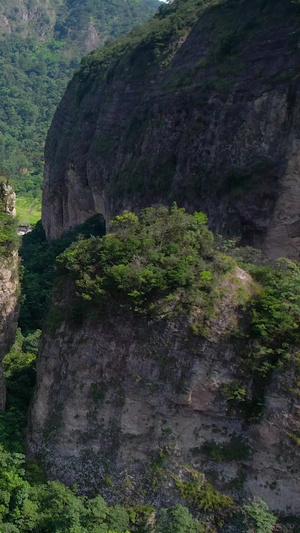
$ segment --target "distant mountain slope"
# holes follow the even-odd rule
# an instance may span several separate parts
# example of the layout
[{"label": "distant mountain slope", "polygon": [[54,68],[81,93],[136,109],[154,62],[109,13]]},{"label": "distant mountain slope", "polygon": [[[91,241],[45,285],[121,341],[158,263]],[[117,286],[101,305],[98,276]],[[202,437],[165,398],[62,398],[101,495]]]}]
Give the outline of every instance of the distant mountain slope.
[{"label": "distant mountain slope", "polygon": [[136,23],[150,17],[158,2],[138,0],[45,0],[3,0],[0,6],[0,94],[1,101],[0,116],[0,172],[14,179],[14,185],[17,192],[38,191],[41,181],[44,139],[56,106],[68,81],[83,55],[108,40],[128,32]]},{"label": "distant mountain slope", "polygon": [[273,258],[284,254],[298,259],[300,250],[299,179],[299,120],[300,4],[284,0],[178,0],[170,5],[161,7],[159,14],[141,28],[117,42],[87,56],[69,86],[52,123],[46,145],[46,166],[43,208],[43,224],[50,239],[99,210],[108,218],[126,208],[137,210],[152,203],[175,201],[191,210],[203,209],[209,216],[211,227],[217,232],[242,237],[242,242],[262,246]]}]

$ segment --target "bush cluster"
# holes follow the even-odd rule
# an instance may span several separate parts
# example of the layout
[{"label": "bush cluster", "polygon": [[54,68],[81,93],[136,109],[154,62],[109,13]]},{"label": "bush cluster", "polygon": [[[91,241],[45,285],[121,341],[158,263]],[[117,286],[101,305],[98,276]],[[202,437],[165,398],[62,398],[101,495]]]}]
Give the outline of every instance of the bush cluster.
[{"label": "bush cluster", "polygon": [[116,302],[120,305],[127,306],[136,312],[160,315],[182,311],[190,312],[196,304],[202,309],[202,321],[211,310],[215,297],[214,290],[220,278],[233,264],[215,250],[213,234],[208,230],[206,216],[202,213],[187,214],[184,209],[180,209],[174,204],[171,208],[163,207],[148,208],[142,211],[139,217],[132,213],[125,212],[113,220],[110,225],[111,232],[103,238],[93,238],[73,244],[58,258],[59,270],[61,274],[71,275],[75,281],[77,293],[81,301],[102,309],[110,303]]},{"label": "bush cluster", "polygon": [[0,212],[0,257],[6,258],[10,256],[13,251],[17,250],[19,243],[19,238],[17,234],[17,222],[15,218],[10,215],[6,213]]},{"label": "bush cluster", "polygon": [[[261,289],[252,300],[249,306],[250,326],[246,336],[249,340],[249,346],[240,358],[241,379],[228,384],[224,392],[231,405],[239,406],[242,412],[250,419],[260,419],[264,409],[264,398],[267,386],[270,381],[272,373],[275,369],[284,369],[289,362],[293,362],[296,373],[299,377],[299,369],[297,363],[297,355],[300,343],[300,265],[287,259],[279,259],[275,266],[264,266],[260,267],[248,265],[248,269],[252,276],[259,284]],[[252,383],[252,397],[248,398],[246,392],[249,383]]]}]

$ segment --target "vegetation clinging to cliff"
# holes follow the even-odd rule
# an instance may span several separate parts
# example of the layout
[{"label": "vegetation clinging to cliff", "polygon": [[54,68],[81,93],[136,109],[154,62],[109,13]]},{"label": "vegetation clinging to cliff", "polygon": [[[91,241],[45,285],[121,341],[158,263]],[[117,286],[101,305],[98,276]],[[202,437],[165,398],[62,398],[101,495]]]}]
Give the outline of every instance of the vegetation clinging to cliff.
[{"label": "vegetation clinging to cliff", "polygon": [[[295,394],[299,396],[299,380],[300,372],[299,357],[300,335],[300,265],[285,258],[277,261],[275,266],[256,267],[248,265],[249,270],[254,278],[259,282],[261,289],[253,299],[249,308],[250,312],[250,327],[248,331],[248,336],[251,342],[248,349],[240,359],[241,379],[239,383],[235,383],[228,387],[226,394],[231,404],[239,407],[244,414],[251,419],[257,419],[261,417],[264,406],[264,397],[274,369],[283,370],[289,364],[294,370]],[[246,391],[249,387],[249,383],[252,383],[252,396],[247,398]],[[299,437],[299,431],[295,437]]]},{"label": "vegetation clinging to cliff", "polygon": [[105,233],[105,221],[101,214],[95,214],[82,224],[75,227],[66,232],[59,238],[49,242],[46,239],[41,221],[39,221],[33,231],[23,237],[20,252],[20,256],[22,261],[23,273],[21,282],[22,288],[22,296],[20,308],[19,325],[23,333],[33,332],[37,329],[42,328],[48,311],[52,286],[56,274],[55,265],[56,257],[60,254],[74,241],[80,238],[87,238],[92,235],[97,236],[103,236]]},{"label": "vegetation clinging to cliff", "polygon": [[[223,63],[229,58],[234,60],[225,77],[229,75],[231,69],[239,69],[241,65],[239,59],[236,55],[245,41],[251,37],[267,22],[274,18],[290,16],[299,13],[299,4],[293,0],[254,0],[250,2],[243,0],[176,0],[170,3],[161,5],[159,10],[155,16],[141,26],[133,29],[129,34],[110,42],[83,58],[79,75],[81,79],[85,79],[88,75],[98,76],[109,81],[115,73],[125,75],[130,66],[130,74],[137,78],[141,75],[147,75],[155,65],[167,66],[174,53],[181,45],[202,16],[208,15],[204,28],[209,30],[207,35],[210,52],[208,57],[204,57],[202,63],[195,66],[193,71],[185,72],[183,66],[178,81],[177,89],[185,84],[190,85],[196,71],[207,63],[212,67],[219,63]],[[213,74],[220,78],[219,83],[224,82],[224,71],[217,71]],[[181,79],[187,75],[186,83]]]},{"label": "vegetation clinging to cliff", "polygon": [[[19,243],[19,238],[17,234],[17,220],[11,215],[10,208],[7,204],[8,198],[7,194],[8,190],[6,190],[7,186],[0,179],[0,258],[5,258],[10,257],[12,253],[18,249]],[[14,200],[11,208],[12,212],[14,205]],[[7,187],[10,189],[10,186]],[[11,189],[11,193],[13,192]]]},{"label": "vegetation clinging to cliff", "polygon": [[18,248],[19,240],[17,233],[17,222],[11,215],[4,213],[0,213],[0,257],[9,257],[12,252]]},{"label": "vegetation clinging to cliff", "polygon": [[204,213],[187,214],[184,209],[179,209],[175,204],[169,209],[165,207],[148,208],[142,211],[139,217],[132,213],[125,212],[110,223],[111,232],[103,238],[94,238],[77,243],[66,250],[58,259],[60,273],[71,273],[76,283],[77,292],[82,300],[102,308],[110,302],[115,301],[122,305],[126,305],[138,312],[164,315],[185,310],[189,313],[196,304],[202,311],[202,320],[206,318],[218,296],[214,291],[220,276],[232,268],[235,262],[215,251],[213,234],[208,230]]}]

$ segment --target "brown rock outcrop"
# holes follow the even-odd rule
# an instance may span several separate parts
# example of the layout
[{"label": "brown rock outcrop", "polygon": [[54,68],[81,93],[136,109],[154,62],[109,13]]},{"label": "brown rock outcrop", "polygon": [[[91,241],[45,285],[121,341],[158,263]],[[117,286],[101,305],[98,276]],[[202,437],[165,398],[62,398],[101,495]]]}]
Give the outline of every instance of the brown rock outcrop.
[{"label": "brown rock outcrop", "polygon": [[[249,349],[246,341],[233,341],[225,332],[232,322],[221,313],[218,318],[221,333],[210,340],[192,333],[185,316],[151,321],[130,311],[121,309],[106,313],[96,320],[86,316],[80,327],[64,318],[72,313],[74,302],[69,284],[65,282],[57,289],[48,323],[42,336],[37,367],[37,387],[31,412],[28,434],[28,452],[30,457],[38,457],[52,479],[57,478],[68,484],[78,484],[82,492],[100,492],[110,501],[128,501],[154,502],[167,505],[177,501],[174,477],[179,479],[187,464],[201,472],[214,473],[214,481],[220,489],[241,496],[261,496],[272,508],[284,512],[288,509],[300,512],[298,479],[300,471],[300,450],[289,435],[297,434],[300,427],[299,415],[294,388],[297,377],[293,366],[274,378],[268,390],[265,414],[259,423],[246,423],[240,413],[229,411],[224,388],[239,379],[237,355]],[[230,458],[218,461],[204,451],[203,445],[211,443],[236,447]],[[292,460],[294,473],[289,472]],[[251,382],[247,393],[251,395]]]}]

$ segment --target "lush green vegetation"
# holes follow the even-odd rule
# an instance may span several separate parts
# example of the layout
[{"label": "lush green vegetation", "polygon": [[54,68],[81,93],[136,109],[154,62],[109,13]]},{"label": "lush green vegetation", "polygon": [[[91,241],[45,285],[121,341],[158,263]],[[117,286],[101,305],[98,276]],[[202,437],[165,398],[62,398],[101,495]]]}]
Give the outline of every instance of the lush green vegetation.
[{"label": "lush green vegetation", "polygon": [[87,38],[88,28],[91,23],[99,31],[101,43],[129,31],[134,24],[149,17],[157,4],[156,0],[147,2],[131,0],[127,2],[98,0],[70,1],[59,2],[52,0],[51,6],[56,14],[56,25],[51,20],[49,8],[41,3],[37,16],[30,21],[24,22],[17,2],[1,5],[0,11],[7,17],[14,30],[12,34],[0,33],[0,95],[1,99],[0,118],[0,172],[12,180],[17,195],[29,195],[39,198],[42,180],[43,160],[43,148],[47,130],[53,115],[67,84],[86,49],[85,42]]},{"label": "lush green vegetation", "polygon": [[[287,259],[277,260],[275,267],[267,266],[255,266],[243,263],[260,285],[261,289],[253,299],[249,307],[250,317],[250,326],[247,331],[238,332],[238,335],[245,339],[249,339],[249,348],[245,354],[240,357],[240,365],[241,375],[240,379],[228,384],[224,389],[229,405],[239,409],[250,419],[259,419],[264,409],[264,399],[266,388],[275,369],[285,369],[287,365],[293,364],[296,374],[295,380],[300,379],[300,371],[297,348],[300,344],[300,265]],[[247,398],[248,383],[252,382],[252,399]]]},{"label": "lush green vegetation", "polygon": [[[156,0],[122,2],[118,1],[90,0],[69,2],[52,0],[51,5],[56,15],[55,25],[47,10],[24,30],[23,22],[19,17],[19,10],[8,3],[2,9],[15,29],[14,35],[0,34],[0,93],[2,105],[0,111],[0,172],[12,179],[17,195],[39,197],[42,179],[43,151],[45,136],[55,109],[85,49],[88,28],[91,23],[99,32],[102,44],[119,35],[126,34],[134,24],[149,17],[152,11],[157,5]],[[242,66],[239,62],[238,54],[245,40],[249,40],[270,17],[283,17],[286,10],[299,10],[297,3],[277,0],[275,9],[272,0],[253,0],[250,13],[243,2],[227,0],[227,10],[222,9],[223,0],[177,0],[170,4],[161,5],[158,14],[152,19],[119,40],[111,42],[84,58],[78,75],[83,80],[82,91],[86,90],[83,81],[89,76],[89,83],[93,77],[118,75],[123,77],[147,75],[158,65],[166,66],[171,59],[178,45],[189,33],[201,15],[210,10],[212,16],[204,23],[212,53],[204,62],[211,65],[209,79],[205,76],[205,85],[216,88],[228,85]],[[178,90],[192,83],[197,69],[185,71],[183,64],[181,77],[174,77],[170,69],[166,90]],[[153,177],[149,186],[153,190],[167,189],[166,177],[157,175]],[[124,181],[121,176],[116,188],[125,183],[135,190],[140,186],[140,177],[133,175]],[[168,161],[164,166],[172,176],[172,161]],[[292,35],[297,46],[299,36]]]},{"label": "lush green vegetation", "polygon": [[[210,319],[214,316],[220,299],[224,294],[222,280],[228,278],[236,266],[235,262],[217,250],[220,246],[206,226],[206,217],[201,213],[188,214],[175,205],[170,209],[163,207],[145,209],[138,218],[134,213],[124,213],[111,222],[111,232],[103,238],[94,238],[75,243],[58,258],[59,274],[71,276],[75,282],[78,301],[73,317],[77,320],[86,312],[101,313],[114,304],[131,308],[135,312],[156,316],[173,316],[179,313],[189,316],[193,331],[202,335],[208,335]],[[259,419],[263,413],[265,392],[274,369],[283,367],[295,359],[295,368],[299,368],[295,349],[300,343],[299,325],[300,321],[300,265],[287,260],[280,260],[275,267],[246,265],[245,258],[249,259],[251,248],[229,250],[243,266],[248,268],[257,284],[253,293],[244,295],[238,290],[234,295],[233,282],[230,286],[235,305],[243,305],[245,314],[241,319],[241,327],[232,333],[244,347],[239,351],[237,379],[222,388],[229,406],[239,410],[249,419]],[[229,450],[211,449],[211,453],[224,458],[236,449],[233,444]],[[256,252],[253,257],[258,263],[263,258]],[[201,315],[192,313],[195,308],[201,309]]]},{"label": "lush green vegetation", "polygon": [[[132,506],[128,508],[107,505],[99,494],[90,499],[56,482],[48,482],[36,464],[26,463],[24,457],[24,433],[27,421],[27,411],[35,380],[34,366],[38,339],[48,310],[51,291],[56,272],[56,257],[60,276],[71,276],[76,286],[80,312],[95,308],[102,312],[115,303],[138,313],[165,316],[181,313],[189,314],[196,333],[205,334],[207,321],[213,315],[215,304],[222,295],[222,279],[231,273],[239,260],[244,265],[251,252],[233,251],[234,260],[224,256],[206,225],[206,217],[202,213],[188,214],[174,205],[171,209],[161,208],[143,210],[140,217],[125,212],[111,223],[111,233],[104,237],[105,225],[99,216],[48,244],[40,222],[32,233],[24,237],[21,250],[23,273],[20,324],[25,337],[18,331],[16,343],[4,361],[8,395],[7,410],[0,417],[0,531],[4,533],[32,532],[97,533],[210,533],[228,531],[272,533],[276,519],[261,500],[236,504],[232,498],[219,492],[200,473],[191,472],[189,479],[174,480],[178,495],[189,508],[180,505],[167,509]],[[42,43],[32,37],[13,39],[7,38],[0,43],[1,61],[0,92],[3,105],[0,114],[0,171],[14,179],[18,194],[29,195],[18,199],[18,214],[23,221],[37,221],[41,179],[43,139],[55,106],[80,54],[72,46],[72,36],[92,21],[97,28],[102,21],[93,19],[99,1],[85,0],[85,2],[70,2],[71,11],[61,10],[55,29],[55,38]],[[294,346],[299,346],[300,280],[299,266],[289,261],[280,261],[275,268],[246,266],[261,287],[247,305],[250,326],[234,334],[251,348],[239,358],[240,378],[223,389],[230,405],[252,419],[259,418],[263,407],[265,390],[273,371],[293,362],[300,370],[300,362]],[[84,60],[80,75],[83,79],[91,73],[110,72],[111,62],[119,58],[122,70],[123,53],[131,49],[130,61],[135,67],[137,75],[143,74],[153,59],[158,63],[168,62],[178,41],[187,35],[200,13],[219,4],[221,0],[177,0],[176,4],[161,7],[159,14],[142,31],[137,30],[117,43],[113,43]],[[228,34],[228,28],[217,38],[212,30],[210,39],[215,39],[214,60],[216,66],[236,53],[243,39],[250,36],[257,22],[251,26],[241,25]],[[204,443],[200,451],[218,462],[250,458],[247,444],[233,439],[229,444]],[[17,245],[16,223],[8,214],[0,216],[0,253],[7,258]],[[116,18],[121,18],[119,2],[109,2],[107,34],[114,36],[116,32]],[[202,308],[202,315],[196,319],[189,313],[196,308]],[[131,22],[120,23],[119,31],[126,32]],[[250,381],[253,388],[252,400],[248,400],[247,389]],[[181,88],[192,78],[183,78],[177,82]],[[265,7],[272,8],[272,1],[264,0]],[[228,186],[236,186],[233,177]],[[253,0],[260,8],[263,2]]]},{"label": "lush green vegetation", "polygon": [[19,243],[19,239],[17,233],[17,224],[16,220],[11,215],[4,213],[0,213],[0,257],[9,257],[13,251],[17,249]]},{"label": "lush green vegetation", "polygon": [[24,433],[27,422],[27,411],[32,394],[35,381],[35,360],[37,353],[38,341],[41,331],[39,330],[24,338],[20,330],[18,329],[15,342],[12,348],[5,358],[3,362],[4,373],[6,381],[7,393],[7,400],[6,411],[0,415],[0,444],[6,451],[16,453],[24,453]]},{"label": "lush green vegetation", "polygon": [[17,250],[19,245],[19,238],[17,234],[17,223],[16,219],[6,212],[7,210],[6,201],[6,185],[0,179],[0,258],[7,258],[11,256],[12,252]]},{"label": "lush green vegetation", "polygon": [[218,491],[209,483],[205,480],[205,476],[191,470],[191,481],[181,481],[177,480],[176,484],[181,493],[182,497],[192,505],[207,512],[216,512],[220,513],[232,508],[234,505],[233,499],[230,497],[222,494]]},{"label": "lush green vegetation", "polygon": [[16,208],[18,220],[20,222],[27,222],[31,225],[35,225],[41,218],[41,202],[38,198],[34,198],[30,196],[23,196],[16,199]]},{"label": "lush green vegetation", "polygon": [[187,214],[184,209],[178,209],[175,203],[170,209],[166,207],[149,208],[142,211],[139,218],[132,213],[125,212],[110,223],[111,232],[103,238],[94,238],[76,243],[65,251],[58,259],[60,273],[71,275],[75,281],[77,293],[82,303],[82,309],[91,305],[99,311],[116,302],[120,305],[128,306],[136,312],[168,316],[181,312],[190,313],[194,305],[202,309],[201,317],[196,320],[191,319],[195,330],[201,329],[202,333],[206,321],[214,312],[215,303],[220,296],[220,291],[216,290],[225,274],[235,266],[235,262],[217,252],[215,248],[213,234],[208,230],[204,213]]},{"label": "lush green vegetation", "polygon": [[[55,272],[55,259],[58,254],[58,274],[73,278],[82,311],[96,307],[104,311],[115,302],[136,312],[165,315],[185,312],[199,304],[210,314],[213,302],[219,297],[220,280],[233,273],[237,260],[245,267],[252,250],[235,249],[232,242],[216,242],[206,225],[206,217],[201,212],[191,215],[173,205],[170,209],[163,207],[145,209],[139,216],[126,212],[111,221],[111,231],[106,237],[103,219],[99,216],[93,217],[85,224],[66,234],[60,239],[47,243],[40,222],[32,233],[24,237],[22,251],[27,308],[23,307],[23,330],[27,333],[45,320],[38,317],[47,306]],[[133,507],[107,506],[100,496],[88,499],[57,483],[46,483],[43,474],[36,465],[24,463],[23,450],[23,432],[26,422],[26,412],[34,381],[34,362],[39,331],[24,338],[19,331],[15,346],[4,362],[8,388],[8,409],[0,418],[2,453],[2,475],[17,480],[8,486],[3,506],[1,531],[64,531],[68,532],[107,531],[142,533],[151,532],[156,533],[219,532],[235,526],[240,533],[252,530],[272,532],[276,519],[261,500],[237,505],[233,498],[221,493],[200,474],[188,467],[188,475],[182,479],[173,479],[185,507],[178,505],[168,510],[156,510],[151,507]],[[243,319],[249,324],[248,330],[235,333],[251,349],[243,350],[239,360],[241,379],[228,385],[225,392],[230,403],[255,417],[262,389],[267,383],[273,369],[289,364],[296,356],[294,348],[299,344],[300,272],[298,265],[286,260],[279,262],[275,268],[246,265],[257,281],[259,288],[248,302]],[[205,454],[218,461],[249,459],[250,451],[247,443],[234,439],[223,445],[212,442],[205,442],[195,453]],[[253,381],[255,404],[247,404],[246,386]],[[236,260],[228,258],[219,250],[226,248],[235,255]],[[152,513],[156,513],[156,523],[151,525]],[[35,318],[31,308],[39,309]],[[261,262],[261,255],[255,254],[257,262]],[[31,318],[26,322],[25,318],[27,311]],[[190,511],[199,519],[192,519]],[[45,263],[50,267],[44,272]]]},{"label": "lush green vegetation", "polygon": [[22,244],[19,252],[22,260],[23,273],[21,283],[22,294],[19,320],[19,324],[23,332],[28,333],[42,328],[44,322],[48,312],[52,287],[55,276],[55,263],[56,257],[64,251],[74,240],[94,236],[101,236],[105,234],[105,221],[101,215],[95,215],[86,222],[67,232],[59,239],[47,242],[41,221],[37,223],[35,229],[30,233],[24,236],[22,240]]},{"label": "lush green vegetation", "polygon": [[17,195],[30,193],[39,197],[42,178],[43,156],[43,144],[50,121],[72,70],[67,60],[62,57],[61,45],[53,43],[41,43],[35,38],[26,39],[14,37],[0,42],[0,93],[1,97],[0,122],[1,129],[0,142],[0,171],[5,175],[11,178]]},{"label": "lush green vegetation", "polygon": [[[159,64],[163,66],[167,65],[175,52],[178,45],[186,37],[202,15],[209,14],[203,26],[207,40],[211,50],[207,58],[196,67],[202,68],[205,64],[210,64],[212,75],[207,73],[208,78],[203,81],[203,88],[222,88],[227,82],[224,78],[229,78],[238,72],[240,67],[238,55],[245,41],[252,37],[259,28],[270,22],[271,18],[277,19],[299,13],[299,4],[292,0],[254,0],[248,4],[241,0],[176,0],[170,3],[161,5],[157,14],[150,20],[120,39],[94,51],[83,59],[79,75],[83,79],[89,75],[101,77],[115,73],[119,76],[127,76],[132,74],[136,77],[147,74],[152,75],[152,69]],[[197,68],[191,71],[189,65],[186,72],[183,64],[180,78],[176,72],[176,79],[173,86],[169,86],[169,90],[177,90],[187,85],[191,85]],[[133,72],[127,73],[128,65],[133,68]],[[299,35],[295,39],[298,44]]]},{"label": "lush green vegetation", "polygon": [[251,454],[250,446],[245,442],[239,438],[233,437],[228,443],[224,444],[220,444],[213,441],[206,442],[201,446],[199,451],[212,457],[214,460],[227,462],[236,460],[249,459]]},{"label": "lush green vegetation", "polygon": [[108,506],[100,495],[89,498],[78,494],[75,488],[68,488],[56,481],[50,483],[40,468],[34,463],[25,461],[24,452],[24,433],[27,422],[27,410],[33,390],[35,374],[34,365],[40,331],[24,337],[18,329],[15,345],[3,361],[8,393],[7,411],[0,415],[0,527],[1,533],[59,533],[215,533],[223,531],[223,527],[230,524],[238,524],[240,533],[248,533],[250,528],[266,533],[271,533],[276,518],[269,512],[265,503],[260,500],[246,503],[242,506],[236,505],[230,497],[221,494],[201,475],[188,468],[191,476],[191,481],[176,481],[179,493],[187,505],[198,508],[198,519],[193,519],[188,508],[180,504],[168,509],[156,509],[151,506],[132,505],[126,508],[119,505]]}]

